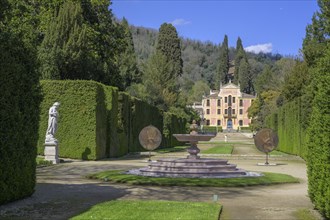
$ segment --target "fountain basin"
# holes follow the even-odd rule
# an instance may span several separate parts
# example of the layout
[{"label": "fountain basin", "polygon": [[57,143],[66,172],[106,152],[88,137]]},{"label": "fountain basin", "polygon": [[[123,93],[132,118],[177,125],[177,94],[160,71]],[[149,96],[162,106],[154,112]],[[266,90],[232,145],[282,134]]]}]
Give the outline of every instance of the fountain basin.
[{"label": "fountain basin", "polygon": [[246,171],[235,167],[237,166],[233,164],[229,164],[227,160],[219,159],[160,159],[155,162],[149,163],[148,167],[143,168],[139,169],[140,175],[147,176],[170,177],[209,177],[222,178],[231,176],[237,177],[246,176]]},{"label": "fountain basin", "polygon": [[173,135],[178,141],[183,142],[193,142],[204,141],[208,141],[215,137],[215,135],[211,134],[173,134]]}]

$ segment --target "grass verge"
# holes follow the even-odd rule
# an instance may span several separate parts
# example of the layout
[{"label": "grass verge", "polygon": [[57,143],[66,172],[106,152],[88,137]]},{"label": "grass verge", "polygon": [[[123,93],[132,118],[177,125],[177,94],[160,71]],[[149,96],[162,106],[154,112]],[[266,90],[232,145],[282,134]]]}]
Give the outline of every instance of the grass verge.
[{"label": "grass verge", "polygon": [[233,145],[217,145],[211,148],[206,150],[202,150],[201,153],[204,154],[232,154],[233,149]]},{"label": "grass verge", "polygon": [[49,166],[52,165],[52,162],[50,161],[43,160],[45,159],[41,157],[36,157],[36,161],[37,167]]},{"label": "grass verge", "polygon": [[183,219],[196,220],[205,219],[216,220],[219,218],[219,214],[221,210],[221,205],[218,203],[194,202],[163,201],[150,200],[146,201],[126,200],[116,200],[112,201],[105,202],[95,205],[87,211],[79,215],[72,218],[72,220],[85,219],[114,219],[118,220],[143,219],[153,219],[157,220],[174,219]]},{"label": "grass verge", "polygon": [[156,177],[148,177],[128,174],[122,173],[125,171],[119,170],[110,170],[88,175],[87,178],[94,179],[98,179],[114,183],[122,183],[134,185],[142,185],[165,186],[187,186],[210,187],[239,187],[261,185],[266,185],[286,183],[299,183],[298,179],[293,177],[289,175],[276,173],[264,173],[263,172],[264,176],[258,177],[250,177],[228,178],[178,178]]},{"label": "grass verge", "polygon": [[298,209],[298,210],[294,212],[294,216],[295,216],[297,220],[319,220],[319,218],[314,215],[309,209]]}]

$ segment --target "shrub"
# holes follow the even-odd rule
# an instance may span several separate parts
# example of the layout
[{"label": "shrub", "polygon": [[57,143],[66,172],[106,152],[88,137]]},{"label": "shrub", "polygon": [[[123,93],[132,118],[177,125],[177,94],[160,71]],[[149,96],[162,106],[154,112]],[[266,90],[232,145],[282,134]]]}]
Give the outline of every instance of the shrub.
[{"label": "shrub", "polygon": [[221,126],[205,126],[204,124],[203,128],[203,132],[206,133],[213,133],[222,132],[223,130]]},{"label": "shrub", "polygon": [[41,99],[39,84],[39,77],[35,70],[34,55],[25,46],[21,41],[10,33],[2,31],[0,33],[0,92],[0,104],[1,102],[0,114],[0,204],[19,199],[31,195],[34,191],[35,184],[36,156],[36,146],[38,134],[39,106]]}]

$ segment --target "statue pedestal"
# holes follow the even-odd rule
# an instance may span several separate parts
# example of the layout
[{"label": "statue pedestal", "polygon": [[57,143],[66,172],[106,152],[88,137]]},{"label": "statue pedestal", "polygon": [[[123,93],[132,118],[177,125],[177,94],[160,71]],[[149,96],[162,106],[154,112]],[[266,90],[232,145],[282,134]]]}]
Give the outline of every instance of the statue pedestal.
[{"label": "statue pedestal", "polygon": [[58,155],[59,155],[58,142],[46,142],[45,145],[44,156],[45,154],[45,160],[50,161],[52,161],[53,164],[59,164],[60,162]]}]

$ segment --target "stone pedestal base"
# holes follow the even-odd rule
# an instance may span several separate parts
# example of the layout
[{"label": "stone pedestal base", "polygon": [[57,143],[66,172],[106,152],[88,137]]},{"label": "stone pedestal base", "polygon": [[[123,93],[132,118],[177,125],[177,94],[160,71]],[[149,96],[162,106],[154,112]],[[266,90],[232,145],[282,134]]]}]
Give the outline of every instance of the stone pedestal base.
[{"label": "stone pedestal base", "polygon": [[50,161],[52,161],[53,164],[59,164],[60,162],[58,155],[59,157],[58,143],[56,142],[52,142],[54,143],[45,143],[45,151],[44,149],[45,160]]}]

